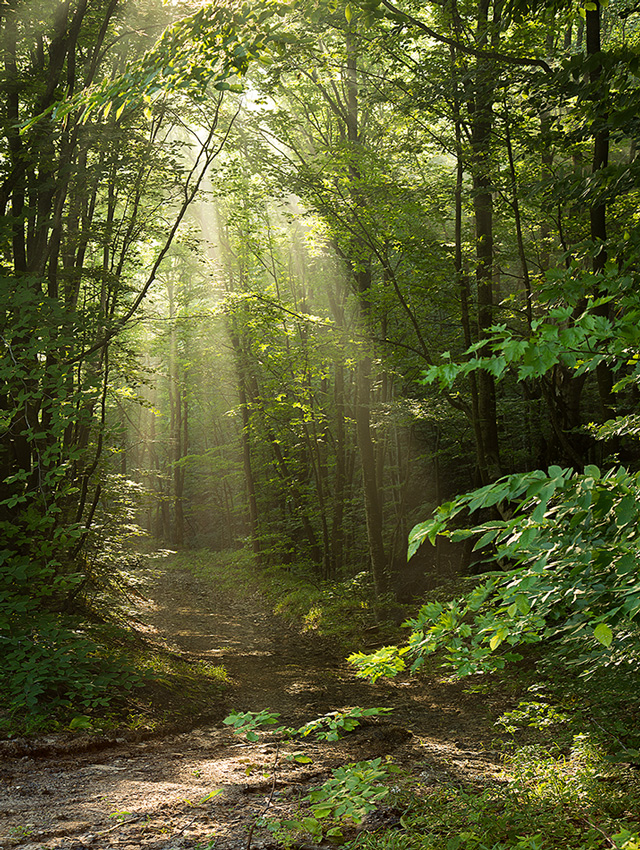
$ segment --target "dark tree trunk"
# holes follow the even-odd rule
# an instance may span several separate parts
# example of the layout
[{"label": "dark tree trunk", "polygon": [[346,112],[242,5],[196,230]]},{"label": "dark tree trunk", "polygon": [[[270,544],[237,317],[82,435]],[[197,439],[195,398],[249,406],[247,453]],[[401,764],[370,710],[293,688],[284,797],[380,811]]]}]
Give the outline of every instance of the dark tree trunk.
[{"label": "dark tree trunk", "polygon": [[[475,218],[477,310],[478,340],[486,339],[494,319],[493,266],[493,191],[491,152],[495,71],[491,62],[485,58],[478,58],[476,67],[471,135],[472,154],[473,201]],[[500,459],[498,435],[495,378],[482,369],[478,376],[478,415],[484,465],[481,469],[481,478],[486,482],[495,479],[500,473]],[[476,43],[479,48],[485,47],[488,41],[490,0],[479,0]]]}]

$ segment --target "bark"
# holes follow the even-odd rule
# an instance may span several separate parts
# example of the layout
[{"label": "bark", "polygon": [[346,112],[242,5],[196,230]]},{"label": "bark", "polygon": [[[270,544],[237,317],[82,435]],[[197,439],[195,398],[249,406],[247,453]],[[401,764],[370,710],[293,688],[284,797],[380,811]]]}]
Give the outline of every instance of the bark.
[{"label": "bark", "polygon": [[345,419],[344,390],[344,364],[339,361],[334,364],[334,390],[335,424],[336,429],[334,446],[335,450],[335,470],[333,488],[333,512],[331,522],[330,544],[332,565],[335,572],[341,571],[343,564],[344,532],[344,509],[346,489],[346,442]]},{"label": "bark", "polygon": [[176,323],[177,316],[174,284],[172,280],[168,280],[167,287],[170,326],[169,337],[168,389],[170,412],[169,434],[170,460],[172,471],[172,487],[173,519],[170,538],[173,545],[182,546],[184,542],[184,467],[181,463],[186,455],[186,426],[187,406],[186,389],[180,367]]},{"label": "bark", "polygon": [[383,522],[377,476],[374,443],[371,430],[370,412],[371,382],[371,359],[366,357],[360,360],[357,367],[356,427],[359,453],[361,461],[367,533],[371,569],[376,595],[384,593],[388,586],[387,566],[382,529]]},{"label": "bark", "polygon": [[[603,272],[607,261],[607,206],[604,200],[598,199],[590,206],[590,235],[596,249],[592,265],[594,275]],[[596,114],[593,141],[593,154],[591,174],[595,176],[608,165],[610,137],[607,123],[609,114],[599,105],[594,108]],[[615,406],[613,390],[614,378],[610,367],[605,363],[601,363],[596,370],[597,383],[603,420],[613,418],[615,414]],[[601,3],[596,0],[595,8],[586,10],[586,51],[588,57],[598,56],[601,52]],[[607,87],[602,78],[602,65],[598,61],[589,73],[589,82],[593,88],[592,97],[601,103],[607,98]],[[610,317],[610,307],[606,304],[597,309],[599,315]]]},{"label": "bark", "polygon": [[[460,97],[456,91],[455,106],[456,168],[456,180],[454,200],[454,268],[460,299],[461,319],[465,349],[469,348],[473,342],[471,313],[470,308],[471,297],[468,273],[463,264],[462,237],[462,216],[464,165],[462,146],[462,129],[460,117]],[[471,412],[470,417],[474,435],[477,470],[485,470],[486,461],[483,436],[480,421],[477,375],[472,371],[469,376],[469,386],[471,401]],[[436,487],[439,491],[439,480]]]},{"label": "bark", "polygon": [[[477,307],[478,340],[486,339],[493,321],[494,302],[493,287],[493,215],[491,145],[495,69],[491,61],[483,57],[477,61],[474,85],[474,99],[471,131],[473,194],[475,220]],[[478,376],[478,414],[484,460],[480,471],[483,482],[491,481],[500,474],[500,462],[495,383],[494,377],[482,369]],[[481,48],[488,42],[490,0],[479,0],[476,41]]]},{"label": "bark", "polygon": [[[376,464],[376,455],[371,424],[371,359],[365,355],[357,365],[356,431],[358,448],[361,462],[368,546],[372,577],[376,594],[384,593],[388,584],[387,563],[383,535],[383,520],[378,470]],[[356,153],[359,140],[359,114],[356,52],[352,40],[347,36],[346,48],[347,56],[346,68],[347,102],[346,120],[348,141],[351,145],[352,156]],[[349,258],[354,269],[352,273],[358,295],[363,323],[368,324],[371,281],[371,267],[367,249],[357,238],[352,246],[353,256]],[[350,164],[350,171],[354,184],[351,189],[351,200],[355,210],[365,202],[356,186],[360,176],[354,157]]]},{"label": "bark", "polygon": [[239,405],[241,416],[241,434],[240,434],[244,476],[247,499],[248,527],[254,554],[260,559],[262,553],[256,493],[256,487],[251,454],[251,419],[247,370],[245,358],[240,339],[236,331],[230,328],[230,337],[236,360],[237,384]]}]

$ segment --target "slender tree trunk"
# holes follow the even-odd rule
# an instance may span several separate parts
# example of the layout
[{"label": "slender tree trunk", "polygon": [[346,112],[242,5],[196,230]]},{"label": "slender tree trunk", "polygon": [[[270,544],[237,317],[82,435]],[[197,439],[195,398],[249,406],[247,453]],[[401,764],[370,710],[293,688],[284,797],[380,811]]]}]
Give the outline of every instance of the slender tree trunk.
[{"label": "slender tree trunk", "polygon": [[249,405],[245,359],[240,340],[235,330],[230,328],[230,336],[236,359],[239,407],[241,414],[241,442],[244,476],[247,498],[248,523],[252,547],[255,555],[260,559],[262,551],[260,539],[259,522],[256,493],[256,488],[251,455],[251,415]]},{"label": "slender tree trunk", "polygon": [[[381,501],[376,464],[376,456],[371,424],[371,358],[365,355],[357,365],[356,433],[359,453],[361,461],[367,534],[372,575],[376,595],[385,592],[387,585],[387,567],[383,536],[383,521]],[[347,35],[346,50],[347,55],[346,70],[347,107],[346,113],[347,135],[353,157],[359,144],[358,88],[356,53],[351,37]],[[361,268],[364,247],[357,239],[353,247],[353,276],[359,298],[362,317],[364,322],[368,320],[369,306],[368,301],[371,285],[371,267],[365,262],[365,268]],[[349,170],[353,181],[351,199],[356,209],[363,204],[363,198],[357,188],[360,174],[353,158]]]},{"label": "slender tree trunk", "polygon": [[[469,348],[473,341],[470,307],[471,296],[469,284],[469,275],[463,264],[462,237],[462,212],[464,169],[464,164],[462,150],[462,131],[459,116],[459,102],[456,102],[456,118],[455,127],[457,158],[455,195],[454,268],[457,281],[460,300],[462,325],[465,349]],[[476,451],[476,464],[479,471],[486,469],[483,434],[480,424],[477,377],[475,372],[471,372],[469,376],[469,386],[471,401],[471,422],[473,429]],[[437,481],[437,491],[441,483]],[[484,477],[481,472],[480,478]]]},{"label": "slender tree trunk", "polygon": [[[475,218],[477,307],[478,340],[487,339],[489,329],[493,322],[494,303],[493,284],[493,215],[491,145],[493,124],[494,70],[491,61],[484,58],[478,58],[476,68],[471,138],[472,146],[473,197]],[[481,477],[485,482],[499,476],[500,464],[495,381],[493,376],[483,370],[478,374],[478,415],[484,455],[484,466],[481,470]],[[485,47],[488,41],[490,0],[479,0],[476,43],[479,48]]]},{"label": "slender tree trunk", "polygon": [[371,359],[366,357],[360,360],[357,369],[357,381],[356,426],[359,452],[361,460],[368,543],[371,562],[371,569],[375,590],[378,595],[386,591],[388,583],[386,558],[382,530],[383,522],[379,496],[375,457],[375,450],[371,430],[370,412],[371,378]]},{"label": "slender tree trunk", "polygon": [[340,572],[343,565],[344,527],[344,507],[346,483],[346,446],[344,396],[344,364],[340,361],[334,364],[334,390],[335,424],[336,431],[335,440],[335,471],[333,487],[333,513],[331,523],[331,556],[334,572]]},{"label": "slender tree trunk", "polygon": [[[590,234],[595,246],[599,246],[593,258],[592,267],[594,274],[599,274],[604,271],[607,260],[607,206],[605,201],[599,197],[590,207]],[[596,113],[593,141],[593,155],[591,172],[594,177],[608,165],[610,138],[607,123],[608,115],[601,107]],[[596,370],[597,381],[603,418],[608,419],[615,416],[613,390],[614,378],[610,367],[605,363],[600,363]],[[586,52],[589,57],[597,57],[601,52],[601,0],[595,0],[594,7],[586,10]],[[604,103],[608,93],[606,84],[602,79],[603,70],[601,62],[597,62],[589,71],[589,81],[594,90],[592,94],[593,99],[600,104]],[[610,317],[610,306],[604,303],[598,310],[599,315]]]}]

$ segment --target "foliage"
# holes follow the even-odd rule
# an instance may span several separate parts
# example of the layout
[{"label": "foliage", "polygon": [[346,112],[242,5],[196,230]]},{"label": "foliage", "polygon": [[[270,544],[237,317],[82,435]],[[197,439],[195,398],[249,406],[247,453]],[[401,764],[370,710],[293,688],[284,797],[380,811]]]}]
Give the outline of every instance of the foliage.
[{"label": "foliage", "polygon": [[4,662],[0,675],[0,695],[4,717],[0,725],[6,731],[22,728],[27,731],[49,727],[84,711],[95,715],[101,713],[142,685],[142,674],[120,653],[107,650],[70,619],[41,615],[34,621],[31,631],[0,637]]},{"label": "foliage", "polygon": [[292,834],[309,834],[315,842],[320,842],[325,838],[330,841],[342,837],[341,825],[347,823],[360,824],[367,814],[375,810],[379,802],[391,792],[387,783],[392,773],[399,772],[397,767],[377,759],[346,765],[332,770],[332,778],[323,783],[321,787],[312,791],[301,802],[309,804],[310,815],[294,819],[278,820],[269,822],[269,827],[280,838],[290,843]]},{"label": "foliage", "polygon": [[[563,847],[573,850],[598,850],[606,846],[633,846],[639,837],[637,815],[640,790],[635,770],[626,765],[612,765],[607,749],[602,744],[602,729],[593,723],[586,731],[585,717],[574,714],[577,705],[574,698],[571,708],[563,712],[562,726],[542,724],[539,743],[519,744],[514,741],[507,747],[499,780],[477,787],[448,783],[434,777],[430,770],[402,779],[391,796],[392,804],[403,812],[397,828],[359,836],[353,846],[368,850],[451,850],[456,847],[476,850],[548,850]],[[518,716],[510,715],[509,724],[528,730],[532,711],[524,711]],[[550,702],[547,711],[539,710],[542,703],[538,700],[535,716],[555,720],[557,710]],[[558,688],[565,690],[567,701],[574,695],[565,679],[556,681]],[[566,727],[582,731],[558,738],[558,729]]]},{"label": "foliage", "polygon": [[360,652],[352,653],[347,660],[358,669],[358,675],[374,682],[381,676],[392,677],[405,669],[406,664],[403,656],[409,652],[409,647],[399,648],[395,646],[385,646],[372,653],[366,653]]},{"label": "foliage", "polygon": [[358,727],[361,719],[390,713],[393,709],[376,707],[366,709],[356,707],[342,711],[334,711],[307,723],[295,733],[303,737],[314,735],[317,740],[335,741],[341,737],[343,732],[348,733]]},{"label": "foliage", "polygon": [[[0,559],[0,644],[4,661],[0,675],[1,700],[10,717],[27,716],[28,724],[39,724],[46,708],[55,717],[61,709],[98,709],[108,706],[117,681],[125,693],[140,683],[140,677],[126,663],[119,667],[120,658],[100,647],[68,612],[87,581],[89,570],[73,559],[87,533],[81,523],[74,521],[78,508],[78,487],[71,474],[72,466],[81,464],[86,454],[79,449],[67,450],[70,427],[86,424],[100,391],[89,374],[76,388],[70,380],[69,365],[42,354],[55,346],[64,351],[68,347],[77,317],[62,311],[57,301],[24,289],[14,290],[4,285],[0,310],[13,318],[3,332],[0,365],[6,411],[14,410],[2,423],[3,436],[19,431],[15,438],[34,459],[33,469],[16,469],[4,478],[0,504],[0,530],[3,541]],[[14,411],[26,410],[22,423]]]},{"label": "foliage", "polygon": [[[321,717],[307,723],[298,729],[282,726],[270,730],[277,735],[282,735],[288,738],[297,737],[305,738],[311,736],[318,740],[335,741],[342,737],[342,733],[349,733],[359,726],[363,718],[378,716],[389,713],[392,709],[387,708],[375,707],[364,709],[360,707],[354,707],[340,711],[331,712]],[[223,722],[233,728],[234,734],[244,735],[248,740],[254,742],[259,740],[258,730],[266,726],[275,726],[280,715],[264,710],[260,712],[235,712],[227,716]]]},{"label": "foliage", "polygon": [[[588,272],[575,260],[567,269],[557,269],[547,272],[543,300],[552,299],[544,314],[533,319],[527,336],[516,334],[508,324],[492,325],[484,339],[472,345],[465,353],[463,362],[453,362],[448,351],[442,355],[445,363],[430,367],[424,374],[424,381],[429,384],[438,381],[442,387],[451,387],[457,379],[483,369],[498,378],[503,378],[509,369],[514,371],[519,382],[541,378],[558,365],[569,369],[574,377],[592,373],[603,363],[609,364],[619,375],[618,390],[640,380],[640,369],[635,352],[640,348],[640,305],[638,301],[636,276],[632,273],[622,274],[617,264],[609,261],[601,273]],[[603,315],[603,307],[616,309],[615,321],[608,315]],[[557,293],[562,293],[563,304],[557,304]]]},{"label": "foliage", "polygon": [[[615,708],[610,699],[624,683],[619,676],[608,699],[592,682],[573,685],[559,667],[550,679],[530,686],[535,698],[504,714],[496,725],[514,736],[503,747],[504,755],[500,781],[488,781],[481,787],[448,783],[432,773],[439,763],[432,755],[424,772],[418,763],[406,774],[379,759],[337,769],[330,780],[304,797],[295,818],[265,820],[266,824],[286,846],[309,834],[315,841],[338,839],[345,827],[358,823],[384,799],[401,816],[391,829],[362,830],[355,838],[352,845],[360,850],[459,850],[556,850],[557,846],[573,850],[600,850],[605,846],[634,848],[639,838],[637,815],[640,789],[634,767],[612,761],[608,731],[615,718],[626,715],[622,707]],[[602,717],[586,716],[601,698]],[[538,738],[536,743],[521,743],[533,728]],[[630,729],[635,721],[629,716]],[[632,688],[628,694],[633,704]]]},{"label": "foliage", "polygon": [[302,569],[298,570],[282,565],[275,565],[264,572],[261,579],[265,594],[274,602],[274,611],[292,623],[303,624],[303,631],[313,632],[336,642],[345,650],[361,643],[363,630],[374,623],[375,602],[369,573],[359,573],[351,578],[340,581],[319,582]]},{"label": "foliage", "polygon": [[[383,660],[388,674],[407,652],[413,657],[413,670],[421,666],[426,655],[444,647],[447,651],[445,664],[461,675],[498,669],[519,656],[514,647],[553,637],[559,650],[570,652],[572,662],[591,675],[599,666],[626,664],[637,668],[638,642],[636,623],[640,609],[640,592],[638,581],[639,476],[619,467],[604,473],[592,464],[581,475],[558,467],[507,477],[441,506],[431,519],[416,526],[410,534],[410,554],[426,539],[434,540],[438,534],[458,539],[476,537],[475,550],[493,547],[490,558],[505,568],[480,582],[467,596],[449,603],[430,603],[422,607],[416,617],[405,624],[413,631],[404,650],[387,649]],[[464,510],[471,512],[508,504],[508,518],[491,520],[469,529],[448,530],[450,522]],[[363,677],[376,673],[375,656],[351,656]]]},{"label": "foliage", "polygon": [[[388,785],[382,784],[397,769],[379,759],[347,765],[332,771],[333,777],[302,800],[309,804],[310,814],[296,819],[283,820],[268,818],[265,823],[286,844],[290,843],[293,835],[299,833],[309,833],[315,840],[320,841],[325,837],[332,839],[341,837],[340,823],[360,823],[365,815],[376,808],[377,803],[389,793]],[[297,729],[276,725],[280,715],[266,710],[258,712],[232,712],[222,722],[233,729],[234,734],[244,735],[249,742],[260,741],[259,731],[265,727],[275,727],[269,730],[278,737],[306,739],[311,736],[320,741],[335,741],[358,727],[363,719],[388,714],[392,709],[375,707],[366,709],[355,707],[339,711],[335,711],[307,723]],[[306,763],[312,760],[302,751],[293,753],[290,757],[299,763]]]},{"label": "foliage", "polygon": [[278,34],[278,22],[288,8],[287,3],[277,2],[245,3],[238,8],[204,3],[197,12],[172,23],[165,29],[155,45],[115,79],[106,80],[75,98],[58,104],[51,110],[55,119],[62,119],[73,109],[80,108],[82,121],[97,115],[106,119],[113,109],[117,120],[127,111],[144,104],[150,117],[152,104],[160,97],[173,93],[188,94],[193,101],[205,100],[207,88],[219,91],[243,90],[237,79],[246,73],[249,64],[269,48],[282,49],[283,39]]},{"label": "foliage", "polygon": [[542,729],[567,722],[569,715],[549,703],[537,701],[520,701],[517,708],[504,712],[496,722],[497,726],[508,732],[513,733],[524,725],[531,728]]},{"label": "foliage", "polygon": [[[259,712],[245,712],[233,713],[224,718],[223,723],[232,727],[234,734],[244,735],[248,741],[254,742],[260,740],[256,730],[264,727],[265,725],[270,726],[275,725],[280,715],[264,710]],[[277,734],[285,732],[289,733],[292,731],[285,727],[281,726],[271,730]]]}]

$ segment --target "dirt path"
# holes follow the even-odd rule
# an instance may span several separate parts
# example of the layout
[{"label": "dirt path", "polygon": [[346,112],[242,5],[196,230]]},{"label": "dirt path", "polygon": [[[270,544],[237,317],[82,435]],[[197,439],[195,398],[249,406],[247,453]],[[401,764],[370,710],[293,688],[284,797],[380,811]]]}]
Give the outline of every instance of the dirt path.
[{"label": "dirt path", "polygon": [[[223,663],[234,681],[226,708],[257,711],[265,709],[281,712],[283,722],[298,725],[331,710],[357,705],[393,707],[392,721],[360,729],[339,742],[304,745],[314,762],[302,765],[285,759],[298,744],[249,744],[237,739],[220,723],[156,740],[116,744],[96,752],[3,758],[0,767],[0,847],[27,850],[100,850],[104,848],[166,850],[214,847],[218,850],[246,847],[248,830],[271,794],[274,761],[279,761],[270,810],[284,817],[291,816],[295,800],[326,778],[337,765],[390,754],[427,786],[443,782],[499,782],[499,761],[491,749],[492,719],[497,711],[491,697],[466,694],[462,686],[402,681],[372,686],[355,679],[348,667],[313,636],[305,637],[286,629],[263,608],[249,611],[240,601],[213,597],[206,585],[186,572],[154,572],[140,616],[156,641],[190,657]],[[252,843],[253,850],[276,846],[268,831],[255,830]]]}]

